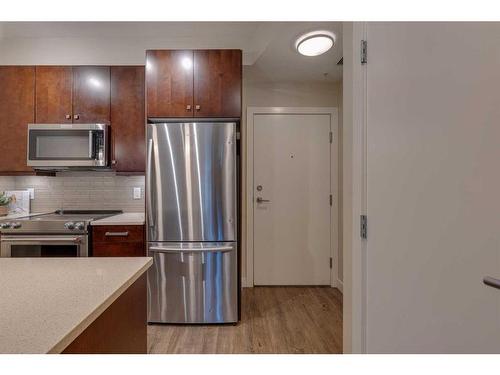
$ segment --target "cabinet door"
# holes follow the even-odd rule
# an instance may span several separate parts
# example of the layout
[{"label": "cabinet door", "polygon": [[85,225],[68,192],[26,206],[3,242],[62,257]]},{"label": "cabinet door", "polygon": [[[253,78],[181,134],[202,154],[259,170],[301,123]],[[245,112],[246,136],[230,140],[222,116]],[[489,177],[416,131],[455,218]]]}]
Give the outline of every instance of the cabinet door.
[{"label": "cabinet door", "polygon": [[117,172],[145,172],[145,134],[144,91],[144,66],[116,66],[111,68],[111,126],[113,158],[112,164]]},{"label": "cabinet door", "polygon": [[92,254],[96,257],[107,257],[146,256],[145,248],[144,225],[109,225],[105,226],[92,226],[93,244]]},{"label": "cabinet door", "polygon": [[241,117],[241,91],[242,69],[242,57],[241,50],[198,50],[194,52],[194,95],[195,117]]},{"label": "cabinet door", "polygon": [[110,68],[106,66],[79,66],[73,68],[73,123],[109,123],[110,119]]},{"label": "cabinet door", "polygon": [[72,67],[66,66],[37,66],[35,75],[36,89],[35,97],[36,105],[35,121],[38,123],[72,123]]},{"label": "cabinet door", "polygon": [[146,53],[146,75],[147,117],[193,117],[193,51],[171,50],[148,50]]},{"label": "cabinet door", "polygon": [[35,105],[34,95],[35,93],[35,68],[24,66],[0,66],[0,111],[1,153],[0,172],[25,172],[34,171],[27,164],[27,129],[28,123],[34,123]]}]

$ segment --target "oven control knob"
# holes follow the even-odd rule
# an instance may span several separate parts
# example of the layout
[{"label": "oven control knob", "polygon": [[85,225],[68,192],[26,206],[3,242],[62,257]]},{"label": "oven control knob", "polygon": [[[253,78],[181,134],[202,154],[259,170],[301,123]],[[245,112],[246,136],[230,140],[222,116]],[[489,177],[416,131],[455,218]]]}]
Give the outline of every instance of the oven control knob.
[{"label": "oven control knob", "polygon": [[75,224],[72,222],[66,222],[64,225],[65,228],[71,230],[75,229]]},{"label": "oven control knob", "polygon": [[76,229],[81,230],[82,230],[86,227],[85,226],[83,222],[79,222],[75,223],[75,225]]},{"label": "oven control knob", "polygon": [[3,223],[1,225],[2,230],[3,229],[7,229],[11,227],[11,223],[7,222]]},{"label": "oven control knob", "polygon": [[12,228],[17,229],[21,228],[21,226],[22,226],[20,222],[16,222],[12,223]]}]

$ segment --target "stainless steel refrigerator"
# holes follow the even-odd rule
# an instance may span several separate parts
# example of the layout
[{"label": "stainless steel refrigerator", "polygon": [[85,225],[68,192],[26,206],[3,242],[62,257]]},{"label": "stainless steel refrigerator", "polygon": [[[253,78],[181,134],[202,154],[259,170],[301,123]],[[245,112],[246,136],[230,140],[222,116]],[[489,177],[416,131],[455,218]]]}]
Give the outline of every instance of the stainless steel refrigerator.
[{"label": "stainless steel refrigerator", "polygon": [[148,272],[148,321],[166,323],[222,323],[237,322],[238,318],[237,184],[236,122],[163,122],[147,124],[147,156],[146,197],[148,254],[155,262]]}]

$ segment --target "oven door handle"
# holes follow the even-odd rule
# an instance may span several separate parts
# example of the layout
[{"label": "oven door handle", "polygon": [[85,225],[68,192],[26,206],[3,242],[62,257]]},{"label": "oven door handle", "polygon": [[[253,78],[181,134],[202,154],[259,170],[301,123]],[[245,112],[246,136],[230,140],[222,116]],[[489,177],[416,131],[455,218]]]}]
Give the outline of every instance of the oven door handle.
[{"label": "oven door handle", "polygon": [[58,242],[63,242],[82,243],[82,237],[72,237],[70,238],[57,236],[41,236],[37,237],[31,236],[22,237],[18,236],[13,237],[6,236],[2,236],[0,239],[1,242]]}]

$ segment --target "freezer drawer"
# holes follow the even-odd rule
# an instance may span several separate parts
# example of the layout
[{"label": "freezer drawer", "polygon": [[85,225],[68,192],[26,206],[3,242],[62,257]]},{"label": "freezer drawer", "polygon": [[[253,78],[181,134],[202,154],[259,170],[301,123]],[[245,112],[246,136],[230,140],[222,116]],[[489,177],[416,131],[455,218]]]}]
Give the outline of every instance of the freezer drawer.
[{"label": "freezer drawer", "polygon": [[153,257],[154,263],[148,272],[148,322],[155,323],[222,323],[237,322],[238,318],[237,285],[237,247],[236,242],[186,243],[163,243],[148,243],[148,255]]}]

